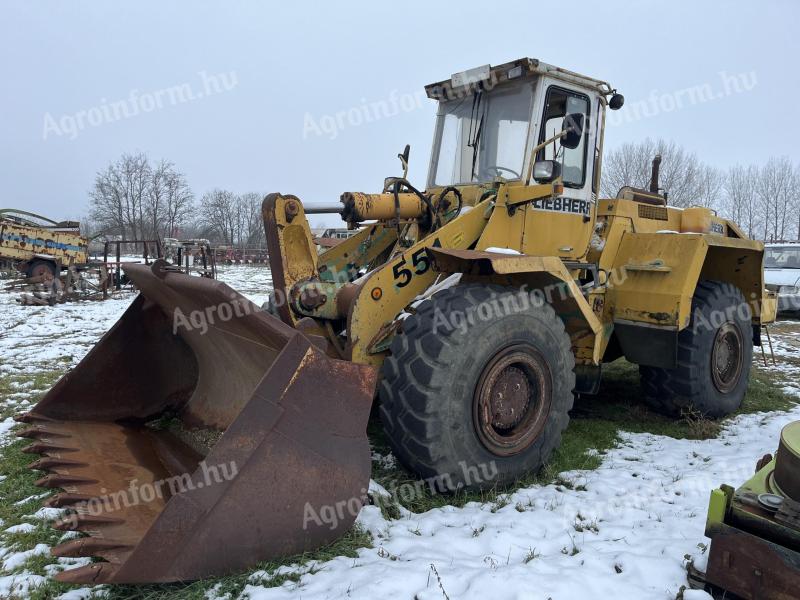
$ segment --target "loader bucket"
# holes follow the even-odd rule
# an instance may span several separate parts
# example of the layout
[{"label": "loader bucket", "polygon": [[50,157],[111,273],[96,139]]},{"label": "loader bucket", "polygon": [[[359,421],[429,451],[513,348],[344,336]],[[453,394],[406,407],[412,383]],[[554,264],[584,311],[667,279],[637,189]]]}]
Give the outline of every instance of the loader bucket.
[{"label": "loader bucket", "polygon": [[55,556],[94,557],[102,560],[59,573],[57,580],[76,583],[133,583],[190,580],[229,573],[269,559],[310,550],[335,540],[352,525],[369,482],[370,462],[366,429],[375,383],[374,369],[330,358],[302,334],[263,311],[221,282],[171,271],[163,260],[152,266],[132,265],[123,268],[141,292],[124,314],[75,369],[64,375],[30,412],[18,418],[30,425],[18,434],[34,441],[26,450],[42,456],[30,467],[49,472],[36,485],[63,489],[47,505],[69,509],[55,527],[87,533],[52,549]]}]

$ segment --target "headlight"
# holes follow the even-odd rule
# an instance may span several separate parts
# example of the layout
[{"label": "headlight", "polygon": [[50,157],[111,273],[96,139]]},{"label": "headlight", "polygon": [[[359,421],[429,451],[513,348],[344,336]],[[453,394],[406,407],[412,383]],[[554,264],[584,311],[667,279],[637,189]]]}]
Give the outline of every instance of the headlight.
[{"label": "headlight", "polygon": [[534,162],[533,177],[537,183],[549,183],[561,175],[560,163],[552,160],[543,160]]},{"label": "headlight", "polygon": [[800,288],[793,286],[781,286],[778,291],[779,294],[788,295],[796,295],[800,294]]}]

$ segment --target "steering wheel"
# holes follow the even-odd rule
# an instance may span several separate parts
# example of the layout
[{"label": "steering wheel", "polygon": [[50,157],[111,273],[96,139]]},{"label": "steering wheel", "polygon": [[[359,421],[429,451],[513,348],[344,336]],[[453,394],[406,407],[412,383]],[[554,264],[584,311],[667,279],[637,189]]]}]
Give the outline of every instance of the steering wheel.
[{"label": "steering wheel", "polygon": [[513,170],[509,168],[497,165],[492,165],[487,167],[487,169],[494,169],[496,172],[496,176],[500,176],[501,171],[505,171],[513,174],[517,178],[521,178],[520,174]]}]

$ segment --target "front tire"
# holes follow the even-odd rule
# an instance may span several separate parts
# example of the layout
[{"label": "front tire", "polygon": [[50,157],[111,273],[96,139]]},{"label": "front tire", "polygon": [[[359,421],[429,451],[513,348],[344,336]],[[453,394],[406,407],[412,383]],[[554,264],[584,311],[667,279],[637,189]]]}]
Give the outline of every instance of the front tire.
[{"label": "front tire", "polygon": [[428,479],[439,489],[482,488],[508,483],[543,466],[560,442],[561,434],[567,426],[573,400],[574,362],[569,335],[552,306],[526,304],[524,293],[496,286],[470,284],[442,290],[421,305],[416,313],[405,320],[403,332],[396,336],[382,370],[380,415],[393,452],[406,467]]},{"label": "front tire", "polygon": [[728,283],[713,281],[701,281],[697,286],[692,303],[692,314],[689,326],[678,334],[678,360],[676,369],[668,369],[640,366],[641,381],[646,403],[658,411],[671,416],[679,416],[694,410],[707,417],[718,418],[731,414],[740,407],[748,386],[753,350],[750,308],[739,289]]}]

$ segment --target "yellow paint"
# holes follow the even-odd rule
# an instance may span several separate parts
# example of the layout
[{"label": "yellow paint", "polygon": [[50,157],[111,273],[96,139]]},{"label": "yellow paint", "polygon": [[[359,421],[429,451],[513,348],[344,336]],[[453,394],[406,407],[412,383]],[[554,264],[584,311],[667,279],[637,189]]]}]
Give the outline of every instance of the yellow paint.
[{"label": "yellow paint", "polygon": [[[553,302],[564,318],[578,363],[600,364],[613,333],[616,319],[680,330],[689,324],[692,297],[699,279],[711,279],[735,283],[752,303],[758,321],[763,299],[762,244],[738,237],[740,230],[705,209],[683,210],[622,199],[604,199],[591,206],[587,216],[538,209],[532,202],[553,197],[558,184],[529,186],[498,182],[495,196],[486,197],[487,186],[466,186],[462,195],[472,201],[483,196],[488,198],[429,235],[418,226],[407,230],[404,239],[413,231],[410,248],[397,243],[395,228],[379,221],[317,258],[304,238],[310,235],[302,208],[291,224],[281,223],[290,279],[295,283],[316,273],[318,264],[343,269],[354,252],[367,243],[375,244],[368,254],[372,261],[395,243],[391,258],[360,279],[347,315],[347,356],[354,362],[380,367],[385,351],[371,352],[372,344],[393,334],[387,326],[437,279],[425,249],[507,248],[520,252],[522,256],[496,255],[491,274],[477,275],[466,262],[452,272],[467,272],[465,279],[544,289],[556,282],[566,284],[570,297]],[[593,288],[580,288],[574,279],[592,264],[598,265],[601,284]],[[370,196],[375,215],[391,209],[395,201],[390,193]],[[565,267],[563,260],[586,265]],[[698,229],[698,233],[679,233],[687,229]],[[371,293],[379,287],[379,298]]]},{"label": "yellow paint", "polygon": [[724,491],[720,489],[716,489],[711,492],[707,517],[707,528],[716,525],[723,524],[725,521],[725,516],[727,512],[728,504],[728,500]]},{"label": "yellow paint", "polygon": [[[0,221],[0,257],[14,261],[29,261],[39,256],[46,256],[66,266],[71,262],[77,265],[87,264],[88,259],[88,239],[76,232],[68,231],[58,231],[47,228],[20,225],[6,221]],[[72,248],[59,248],[60,245],[66,245]]]},{"label": "yellow paint", "polygon": [[[371,341],[382,327],[388,324],[408,306],[414,298],[430,287],[438,275],[432,268],[426,251],[427,247],[447,247],[461,250],[476,241],[485,227],[488,216],[492,214],[490,201],[486,200],[477,206],[410,247],[376,270],[366,278],[351,308],[347,321],[348,339],[348,349],[352,362],[380,366],[383,360],[383,354],[372,355],[368,350]],[[376,301],[370,297],[370,290],[379,286],[383,291],[381,298]]]}]

